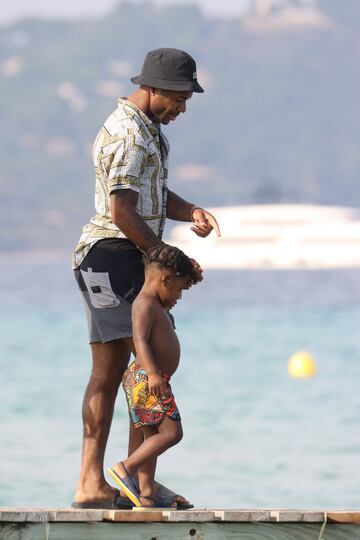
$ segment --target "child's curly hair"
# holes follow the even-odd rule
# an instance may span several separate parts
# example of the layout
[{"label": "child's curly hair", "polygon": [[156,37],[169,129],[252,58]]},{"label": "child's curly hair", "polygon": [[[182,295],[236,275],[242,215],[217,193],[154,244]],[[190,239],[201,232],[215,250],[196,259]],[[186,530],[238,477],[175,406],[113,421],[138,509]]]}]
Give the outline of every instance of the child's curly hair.
[{"label": "child's curly hair", "polygon": [[191,261],[187,255],[177,247],[165,244],[153,247],[144,253],[143,260],[145,267],[154,264],[160,269],[168,268],[173,270],[176,276],[186,278],[188,279],[190,285],[196,284],[199,280],[199,276],[194,267]]}]

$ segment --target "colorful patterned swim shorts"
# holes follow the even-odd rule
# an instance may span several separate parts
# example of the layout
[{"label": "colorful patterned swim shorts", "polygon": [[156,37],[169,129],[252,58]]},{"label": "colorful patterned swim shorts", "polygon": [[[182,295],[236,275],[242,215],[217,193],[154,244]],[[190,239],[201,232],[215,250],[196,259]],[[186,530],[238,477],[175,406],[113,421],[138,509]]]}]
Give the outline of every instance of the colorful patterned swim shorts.
[{"label": "colorful patterned swim shorts", "polygon": [[148,426],[156,425],[162,422],[166,414],[172,419],[178,421],[181,419],[169,382],[170,376],[163,372],[161,374],[167,384],[167,394],[165,398],[159,398],[150,393],[148,387],[148,378],[141,366],[134,361],[126,370],[123,377],[122,383],[126,396],[130,413],[135,427]]}]

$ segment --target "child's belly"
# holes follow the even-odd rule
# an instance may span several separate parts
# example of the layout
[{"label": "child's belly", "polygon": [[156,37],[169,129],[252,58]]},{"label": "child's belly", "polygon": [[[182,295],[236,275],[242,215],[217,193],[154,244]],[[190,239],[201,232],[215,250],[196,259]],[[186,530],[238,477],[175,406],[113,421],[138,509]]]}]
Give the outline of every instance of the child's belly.
[{"label": "child's belly", "polygon": [[159,368],[171,376],[176,370],[179,364],[180,356],[180,345],[176,334],[169,320],[169,324],[166,325],[165,328],[153,328],[152,335],[150,341],[150,346],[154,356],[154,359]]}]

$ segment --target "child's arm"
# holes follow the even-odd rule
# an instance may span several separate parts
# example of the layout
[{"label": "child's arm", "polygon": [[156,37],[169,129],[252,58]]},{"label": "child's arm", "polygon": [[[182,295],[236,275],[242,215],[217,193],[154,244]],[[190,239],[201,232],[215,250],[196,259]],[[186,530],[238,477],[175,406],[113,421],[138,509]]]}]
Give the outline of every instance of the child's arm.
[{"label": "child's arm", "polygon": [[153,356],[149,341],[151,330],[157,314],[157,309],[153,302],[144,300],[139,298],[133,303],[132,312],[132,316],[133,338],[137,360],[145,371],[148,377],[149,392],[159,397],[167,393],[167,387],[159,371],[159,369]]}]

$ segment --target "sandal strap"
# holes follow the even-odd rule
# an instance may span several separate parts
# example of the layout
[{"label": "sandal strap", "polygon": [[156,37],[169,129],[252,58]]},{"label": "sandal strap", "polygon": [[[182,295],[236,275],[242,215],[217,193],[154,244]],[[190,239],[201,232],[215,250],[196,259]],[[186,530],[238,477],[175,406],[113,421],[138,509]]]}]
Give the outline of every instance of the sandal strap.
[{"label": "sandal strap", "polygon": [[129,473],[126,467],[122,461],[121,460],[120,464],[122,467],[126,475],[127,476],[133,478]]},{"label": "sandal strap", "polygon": [[124,463],[121,460],[120,464],[122,467],[124,471],[126,476],[132,479],[133,482],[138,492],[140,492],[139,484],[138,483],[138,478],[137,480],[136,476],[131,476],[128,471]]}]

